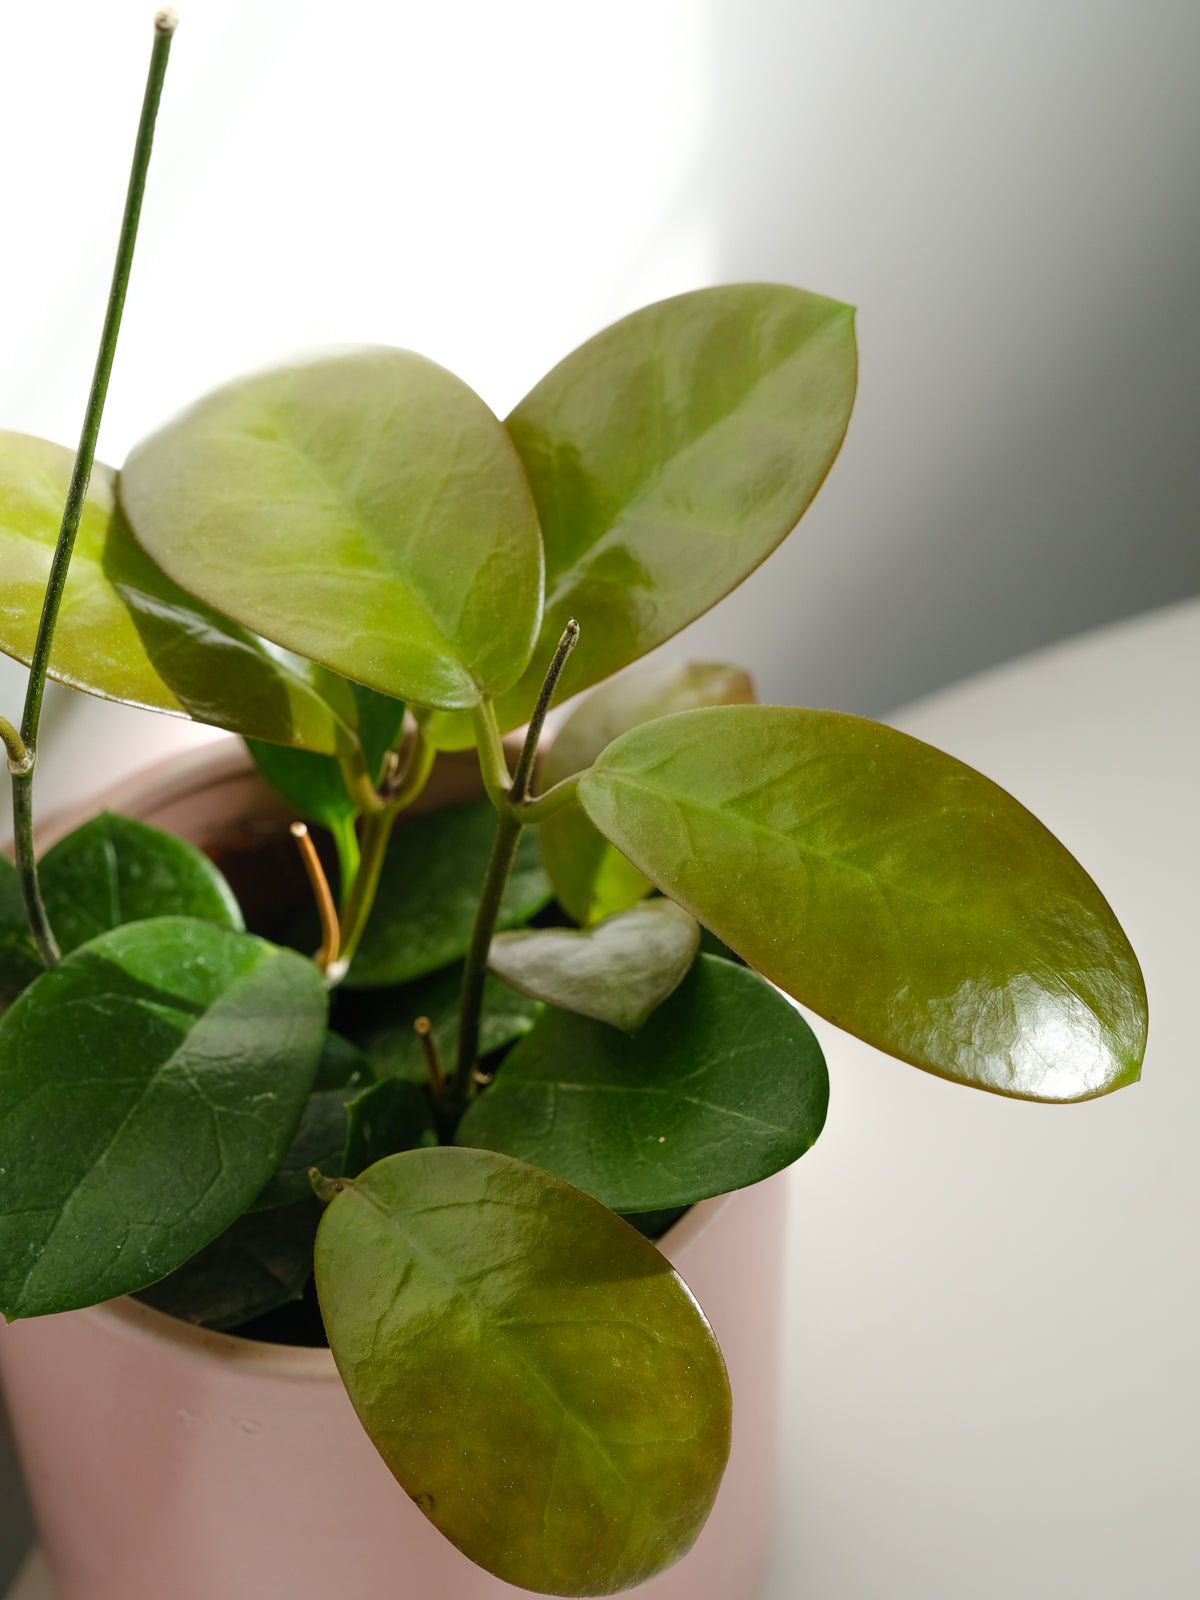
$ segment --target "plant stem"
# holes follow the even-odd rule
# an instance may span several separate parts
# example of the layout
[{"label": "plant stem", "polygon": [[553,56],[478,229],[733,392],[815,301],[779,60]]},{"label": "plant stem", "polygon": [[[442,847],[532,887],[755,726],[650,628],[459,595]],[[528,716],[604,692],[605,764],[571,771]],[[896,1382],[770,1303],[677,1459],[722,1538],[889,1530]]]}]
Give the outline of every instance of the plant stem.
[{"label": "plant stem", "polygon": [[483,994],[489,952],[504,894],[524,824],[520,809],[527,803],[540,733],[563,669],[579,636],[579,625],[572,619],[565,629],[545,677],[527,732],[513,781],[503,803],[497,807],[497,828],[475,918],[464,970],[455,1071],[449,1094],[454,1104],[463,1105],[471,1095],[478,1050]]},{"label": "plant stem", "polygon": [[53,638],[89,481],[128,287],[159,102],[177,17],[166,9],[156,15],[154,40],[105,320],[85,416],[49,577],[30,669],[21,730],[25,753],[24,770],[13,771],[12,785],[16,854],[23,904],[31,932],[46,966],[55,965],[60,955],[47,916],[38,879],[33,834],[32,791],[40,717]]},{"label": "plant stem", "polygon": [[330,975],[344,975],[360,943],[374,903],[387,847],[399,808],[389,807],[367,813],[364,818],[361,840],[361,860],[342,920],[341,949],[337,963]]}]

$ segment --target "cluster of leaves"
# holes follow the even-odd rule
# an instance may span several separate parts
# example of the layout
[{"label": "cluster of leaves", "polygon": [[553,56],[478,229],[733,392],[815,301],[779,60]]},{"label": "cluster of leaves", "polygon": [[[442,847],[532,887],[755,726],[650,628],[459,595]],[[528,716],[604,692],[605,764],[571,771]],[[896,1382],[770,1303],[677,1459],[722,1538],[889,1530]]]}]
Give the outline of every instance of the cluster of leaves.
[{"label": "cluster of leaves", "polygon": [[[63,956],[47,971],[23,926],[15,871],[0,863],[0,1293],[7,1317],[56,1312],[128,1292],[215,1327],[237,1326],[301,1294],[313,1268],[331,1346],[359,1415],[398,1479],[461,1550],[511,1583],[562,1594],[609,1593],[651,1576],[690,1546],[713,1501],[729,1444],[729,1388],[710,1328],[645,1231],[698,1200],[752,1183],[796,1160],[821,1132],[829,1088],[814,1035],[777,988],[895,1056],[960,1083],[1032,1099],[1084,1099],[1135,1079],[1144,1045],[1145,998],[1133,952],[1080,865],[1014,799],[959,762],[886,727],[831,712],[755,706],[746,676],[728,666],[658,667],[614,677],[722,598],[788,534],[829,471],[848,423],[856,376],[849,309],[799,290],[757,285],[701,291],[637,312],[565,358],[502,423],[454,376],[408,352],[372,349],[263,374],[219,390],[92,480],[50,670],[77,688],[240,732],[266,777],[335,843],[339,901],[320,964],[249,932],[218,870],[188,844],[108,815],[64,838],[40,862],[41,892]],[[43,441],[0,435],[0,649],[29,661],[71,457]],[[444,752],[475,743],[489,799],[396,823]],[[544,684],[569,695],[598,684],[563,724],[532,793],[532,739],[511,777],[501,735],[544,713]]]}]

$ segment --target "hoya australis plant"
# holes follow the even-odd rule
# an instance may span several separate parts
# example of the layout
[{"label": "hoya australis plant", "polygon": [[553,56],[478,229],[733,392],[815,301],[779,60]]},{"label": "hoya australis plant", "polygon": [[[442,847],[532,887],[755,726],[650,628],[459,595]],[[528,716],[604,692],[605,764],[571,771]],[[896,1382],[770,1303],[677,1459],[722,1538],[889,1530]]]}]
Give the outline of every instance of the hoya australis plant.
[{"label": "hoya australis plant", "polygon": [[[118,472],[93,461],[174,19],[161,16],[100,359],[78,452],[12,433],[0,438],[0,648],[32,667],[21,726],[0,722],[13,776],[17,864],[0,864],[0,1308],[9,1319],[65,1311],[129,1293],[208,1326],[262,1331],[314,1281],[328,1339],[358,1414],[398,1481],[463,1553],[512,1584],[557,1594],[607,1594],[642,1582],[688,1549],[715,1498],[729,1445],[731,1395],[705,1316],[650,1239],[691,1203],[756,1182],[799,1158],[822,1131],[828,1082],[816,1039],[784,993],[899,1059],[965,1085],[1037,1101],[1084,1100],[1137,1079],[1147,1023],[1135,956],[1098,888],[1019,802],[957,760],[892,729],[832,711],[759,706],[736,668],[668,665],[621,674],[744,580],[796,525],[839,453],[856,385],[853,315],[845,305],[788,287],[744,284],[689,293],[632,314],[566,357],[502,422],[461,380],[417,354],[370,348],[261,373],[219,389],[140,444]],[[102,814],[35,858],[31,795],[46,674],[94,694],[234,730],[298,814],[328,831],[336,864],[328,875],[305,837],[320,927],[251,932],[220,870],[189,845],[131,820]],[[487,799],[407,821],[440,752],[475,746]],[[551,699],[587,690],[536,771],[539,737]],[[503,736],[526,725],[514,771]]]}]

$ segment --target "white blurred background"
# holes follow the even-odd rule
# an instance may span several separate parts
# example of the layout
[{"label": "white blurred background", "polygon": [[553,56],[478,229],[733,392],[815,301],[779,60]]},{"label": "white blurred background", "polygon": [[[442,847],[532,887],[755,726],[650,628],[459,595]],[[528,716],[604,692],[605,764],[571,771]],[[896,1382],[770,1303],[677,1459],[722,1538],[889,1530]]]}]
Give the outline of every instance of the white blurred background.
[{"label": "white blurred background", "polygon": [[[1194,445],[1200,273],[1200,7],[1195,0],[907,0],[609,0],[602,6],[511,0],[511,4],[183,0],[130,301],[99,454],[112,463],[168,413],[229,376],[312,345],[365,341],[412,346],[459,372],[502,414],[558,357],[601,325],[651,299],[716,280],[788,280],[857,304],[862,358],[860,399],[844,453],[801,532],[734,596],[673,648],[736,660],[754,669],[764,697],[876,713],[1031,648],[1200,590],[1200,453]],[[147,0],[8,0],[0,12],[0,135],[4,247],[0,254],[0,426],[75,442],[99,330],[150,39]],[[103,747],[142,759],[145,719],[59,694],[49,712],[60,736],[43,775],[42,808],[68,800]],[[0,1588],[25,1536],[15,1485],[0,1459]],[[0,661],[0,710],[18,716],[21,673]]]}]

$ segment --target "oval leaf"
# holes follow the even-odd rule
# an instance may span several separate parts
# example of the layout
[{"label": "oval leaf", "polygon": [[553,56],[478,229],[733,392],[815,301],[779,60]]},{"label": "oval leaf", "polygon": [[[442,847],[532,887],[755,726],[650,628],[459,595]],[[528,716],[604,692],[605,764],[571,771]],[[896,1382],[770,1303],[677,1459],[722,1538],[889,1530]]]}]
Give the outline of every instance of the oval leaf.
[{"label": "oval leaf", "polygon": [[105,932],[38,978],[0,1019],[0,1309],[9,1319],[71,1309],[141,1289],[175,1269],[223,1231],[255,1198],[288,1147],[312,1085],[325,1028],[326,996],[322,978],[310,961],[251,936],[185,918],[161,918]]},{"label": "oval leaf", "polygon": [[[95,463],[83,512],[49,669],[53,678],[99,697],[190,718],[252,736],[330,753],[352,742],[356,711],[348,686],[330,674],[258,638],[194,599],[158,569],[137,545],[115,500],[113,470]],[[26,664],[30,661],[74,458],[72,452],[45,440],[0,432],[0,650]]]},{"label": "oval leaf", "polygon": [[215,865],[195,847],[174,836],[136,820],[105,811],[68,834],[46,853],[39,866],[43,898],[61,952],[66,954],[111,928],[164,915],[184,916],[236,929],[244,927],[241,911],[229,885]]},{"label": "oval leaf", "polygon": [[1087,1099],[1137,1079],[1145,1044],[1146,995],[1135,957],[1112,912],[1091,879],[1041,823],[995,784],[951,757],[898,731],[834,712],[762,707],[687,711],[637,729],[615,741],[580,783],[580,800],[595,824],[651,878],[768,978],[835,1023],[897,1057],[945,1077],[1003,1094],[1037,1100]]},{"label": "oval leaf", "polygon": [[391,1471],[432,1522],[474,1562],[519,1588],[565,1595],[609,1594],[647,1579],[689,1549],[714,1500],[729,1446],[730,1400],[724,1365],[710,1329],[685,1286],[662,1256],[632,1228],[560,1180],[491,1152],[439,1149],[400,1154],[376,1165],[334,1198],[320,1226],[316,1250],[317,1285],[331,1347],[355,1409]]},{"label": "oval leaf", "polygon": [[492,940],[489,956],[490,971],[522,994],[631,1032],[641,1027],[654,1010],[676,989],[695,959],[700,940],[700,926],[688,913],[668,899],[657,898],[585,930],[547,928],[503,933]]},{"label": "oval leaf", "polygon": [[[755,697],[752,681],[744,671],[724,664],[655,662],[623,675],[590,693],[564,721],[540,767],[540,788],[545,789],[572,775],[584,771],[617,736],[633,727],[675,711],[710,705],[752,703]],[[580,806],[573,803],[545,820],[538,828],[539,845],[557,900],[578,923],[594,922],[635,905],[652,886],[591,824]]]},{"label": "oval leaf", "polygon": [[577,1014],[550,1009],[507,1057],[493,1085],[473,1101],[455,1135],[459,1144],[503,1151],[561,1176],[616,1210],[641,1213],[680,1206],[757,1182],[797,1160],[813,1145],[824,1124],[828,1100],[827,1070],[817,1041],[799,1013],[757,974],[716,957],[702,955],[684,981],[632,1040]]},{"label": "oval leaf", "polygon": [[793,288],[755,283],[706,289],[666,300],[632,314],[580,347],[543,378],[506,421],[533,489],[546,545],[546,609],[536,651],[524,677],[499,708],[506,729],[527,719],[559,637],[571,616],[581,622],[581,637],[561,680],[560,698],[599,681],[662,643],[740,584],[791,531],[816,494],[841,447],[856,389],[856,357],[852,308]]},{"label": "oval leaf", "polygon": [[[372,987],[409,981],[447,965],[465,955],[496,828],[496,814],[487,800],[437,811],[402,823],[392,834],[380,878],[375,907],[345,983],[352,987]],[[521,839],[501,907],[499,925],[502,929],[525,923],[550,900],[551,889],[540,864],[535,838],[527,831]]]},{"label": "oval leaf", "polygon": [[542,607],[542,549],[537,517],[519,460],[500,422],[466,385],[437,365],[406,351],[370,348],[259,374],[217,390],[135,449],[122,472],[121,496],[139,541],[176,581],[262,635],[386,694],[431,707],[466,708],[509,687],[528,662]]}]

